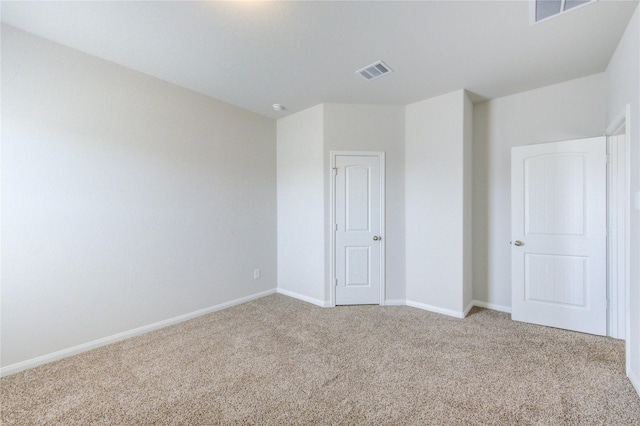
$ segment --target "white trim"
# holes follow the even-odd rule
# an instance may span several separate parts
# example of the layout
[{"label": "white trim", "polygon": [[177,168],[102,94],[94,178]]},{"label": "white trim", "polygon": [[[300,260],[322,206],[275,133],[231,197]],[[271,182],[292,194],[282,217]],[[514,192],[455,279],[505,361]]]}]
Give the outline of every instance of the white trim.
[{"label": "white trim", "polygon": [[330,307],[335,307],[336,280],[335,263],[335,228],[336,224],[335,201],[335,195],[336,173],[333,171],[336,170],[336,156],[334,151],[330,151],[330,183],[329,192],[330,190],[329,199],[330,210],[329,229],[329,253],[330,251],[329,260],[329,266],[330,270],[329,275],[329,301]]},{"label": "white trim", "polygon": [[[629,378],[633,381],[630,367],[631,349],[630,323],[631,319],[629,306],[630,300],[629,294],[630,290],[630,265],[629,261],[630,243],[631,197],[630,165],[631,161],[630,152],[630,145],[632,129],[631,126],[631,108],[630,104],[626,104],[624,109],[617,115],[607,127],[607,135],[611,135],[620,134],[624,129],[625,139],[625,185],[626,187],[624,196],[625,200],[625,223],[623,232],[625,236],[624,247],[624,253],[618,255],[623,258],[624,263],[625,297],[625,329],[626,371]],[[634,385],[640,394],[640,383],[636,377]]]},{"label": "white trim", "polygon": [[3,377],[74,355],[149,332],[192,319],[211,313],[267,296],[275,293],[276,289],[272,289],[226,302],[207,308],[188,313],[140,327],[85,343],[65,349],[0,368],[0,377]]},{"label": "white trim", "polygon": [[[608,301],[607,326],[607,336],[620,339],[625,339],[626,317],[626,282],[628,274],[626,270],[627,256],[628,215],[626,209],[628,205],[629,191],[627,183],[628,177],[626,166],[628,154],[625,149],[628,144],[624,132],[624,120],[621,126],[613,126],[612,136],[607,136],[607,150],[608,154],[607,175],[607,294]],[[624,141],[618,139],[624,135]],[[622,179],[619,177],[622,172]]]},{"label": "white trim", "polygon": [[319,299],[311,297],[287,290],[281,288],[277,288],[276,293],[280,294],[300,300],[309,303],[322,307],[330,307],[332,306],[329,301],[326,301]]},{"label": "white trim", "polygon": [[330,252],[330,270],[329,279],[330,297],[329,306],[336,307],[335,286],[336,281],[335,264],[335,189],[336,177],[334,170],[336,167],[336,156],[377,156],[380,160],[380,184],[381,182],[380,195],[381,201],[380,206],[381,210],[380,215],[380,234],[382,237],[381,245],[380,280],[380,292],[379,303],[381,307],[388,303],[385,298],[386,292],[386,231],[385,227],[386,219],[385,215],[386,209],[386,196],[385,192],[386,184],[386,161],[385,152],[377,151],[330,151],[330,198],[329,202],[330,206],[330,213],[329,230],[330,242],[329,246]]},{"label": "white trim", "polygon": [[506,313],[511,314],[511,307],[502,305],[475,300],[474,299],[473,304],[473,305],[478,307],[497,311]]},{"label": "white trim", "polygon": [[627,104],[624,110],[619,113],[610,123],[606,130],[606,135],[610,136],[615,135],[622,133],[626,133],[627,127],[626,129],[626,124],[627,118],[630,113],[630,104]]},{"label": "white trim", "polygon": [[336,207],[335,209],[336,177],[336,156],[334,151],[329,151],[329,177],[331,175],[329,187],[329,306],[336,307],[336,235],[335,231],[336,227]]},{"label": "white trim", "polygon": [[631,230],[630,226],[631,220],[631,154],[631,145],[630,143],[632,135],[631,124],[631,104],[626,104],[624,112],[625,143],[625,151],[626,155],[625,162],[626,189],[625,214],[625,227],[624,231],[625,235],[624,253],[625,265],[625,347],[625,355],[627,375],[631,378],[633,376],[635,381],[634,385],[640,395],[640,383],[631,370],[631,331],[630,284],[631,278],[629,257],[631,251],[630,247],[631,241]]},{"label": "white trim", "polygon": [[409,300],[406,300],[406,305],[412,307],[420,309],[427,311],[445,315],[453,317],[462,319],[465,317],[465,313],[462,311],[456,311],[438,307]]},{"label": "white trim", "polygon": [[[460,317],[457,312],[444,309],[433,306],[405,300],[406,299],[388,299],[384,302],[386,306],[408,306],[452,316]],[[489,303],[477,300],[473,300],[464,311],[465,317],[473,307],[477,307],[501,312],[511,314],[511,307],[497,304]]]},{"label": "white trim", "polygon": [[380,180],[381,184],[380,191],[380,234],[383,238],[380,245],[381,249],[380,258],[381,262],[380,267],[380,305],[384,307],[386,296],[386,216],[386,159],[385,152],[377,152],[380,159]]},{"label": "white trim", "polygon": [[633,372],[630,368],[627,368],[627,375],[629,379],[634,387],[637,393],[640,395],[640,378],[636,377]]}]

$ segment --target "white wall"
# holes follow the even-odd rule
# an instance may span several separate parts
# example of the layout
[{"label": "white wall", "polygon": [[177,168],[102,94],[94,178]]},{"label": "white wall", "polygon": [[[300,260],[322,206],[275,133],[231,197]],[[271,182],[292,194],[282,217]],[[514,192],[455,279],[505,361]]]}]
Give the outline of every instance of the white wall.
[{"label": "white wall", "polygon": [[[607,95],[607,124],[611,124],[629,103],[631,110],[629,138],[630,137],[631,195],[640,190],[640,13],[640,8],[636,10],[608,66],[605,76]],[[631,228],[629,262],[631,268],[628,299],[629,315],[630,319],[629,336],[627,343],[631,355],[627,359],[627,372],[638,392],[640,393],[640,212],[634,208],[631,201],[630,224]]]},{"label": "white wall", "polygon": [[[327,278],[329,274],[329,248],[330,230],[329,226],[330,212],[330,187],[331,177],[329,171],[330,161],[329,156],[330,151],[385,151],[386,171],[386,233],[385,237],[386,261],[386,300],[395,301],[405,300],[405,244],[404,209],[404,106],[394,106],[337,104],[324,104],[324,149],[325,193],[325,218],[326,264]],[[329,294],[331,283],[327,280],[327,294]]]},{"label": "white wall", "polygon": [[605,130],[605,79],[603,73],[474,105],[473,214],[473,248],[474,298],[481,305],[505,311],[511,311],[510,213],[510,147],[602,135]]},{"label": "white wall", "polygon": [[277,125],[277,209],[278,235],[277,239],[278,291],[319,305],[324,305],[329,299],[325,276],[325,249],[324,158],[324,105],[320,105],[278,120]]},{"label": "white wall", "polygon": [[465,201],[470,195],[464,188],[465,166],[465,126],[465,107],[466,93],[462,90],[406,106],[405,185],[406,268],[406,298],[408,304],[451,315],[462,316],[464,311],[464,293],[465,267],[465,245],[472,241],[465,241]]},{"label": "white wall", "polygon": [[[2,367],[227,302],[276,289],[276,197],[275,122],[229,105],[3,25],[2,30],[2,277],[1,300]],[[253,281],[253,269],[262,268],[262,279]]]}]

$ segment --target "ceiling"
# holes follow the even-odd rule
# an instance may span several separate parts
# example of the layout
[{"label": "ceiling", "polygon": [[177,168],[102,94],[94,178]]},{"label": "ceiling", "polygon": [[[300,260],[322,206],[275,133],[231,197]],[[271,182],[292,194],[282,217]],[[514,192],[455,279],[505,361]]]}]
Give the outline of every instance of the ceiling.
[{"label": "ceiling", "polygon": [[[1,1],[1,22],[65,45],[272,118],[279,118],[323,102],[379,104],[407,104],[463,88],[473,92],[477,99],[499,97],[604,71],[638,2],[602,0],[534,25],[530,24],[530,1],[374,1],[327,2],[323,1],[168,1],[90,1],[86,2],[26,1]],[[374,81],[366,81],[354,71],[381,59],[395,71]],[[273,103],[281,103],[287,109],[274,112]]]}]

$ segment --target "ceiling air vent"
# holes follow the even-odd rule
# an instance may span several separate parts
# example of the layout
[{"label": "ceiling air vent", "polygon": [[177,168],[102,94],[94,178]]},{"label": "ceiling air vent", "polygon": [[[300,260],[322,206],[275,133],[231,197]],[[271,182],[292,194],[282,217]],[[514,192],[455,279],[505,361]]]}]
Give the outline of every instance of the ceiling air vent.
[{"label": "ceiling air vent", "polygon": [[532,24],[542,21],[588,4],[593,4],[596,0],[531,0],[532,16]]},{"label": "ceiling air vent", "polygon": [[367,80],[372,80],[380,77],[393,71],[390,67],[381,61],[378,61],[359,70],[355,72]]}]

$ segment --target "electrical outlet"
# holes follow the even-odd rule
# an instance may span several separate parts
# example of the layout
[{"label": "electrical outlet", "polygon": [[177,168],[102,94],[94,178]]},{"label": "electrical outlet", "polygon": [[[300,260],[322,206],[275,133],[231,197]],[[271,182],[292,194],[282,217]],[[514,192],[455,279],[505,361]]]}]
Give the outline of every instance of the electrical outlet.
[{"label": "electrical outlet", "polygon": [[254,280],[256,280],[260,278],[261,276],[261,270],[259,269],[255,269],[254,272]]}]

